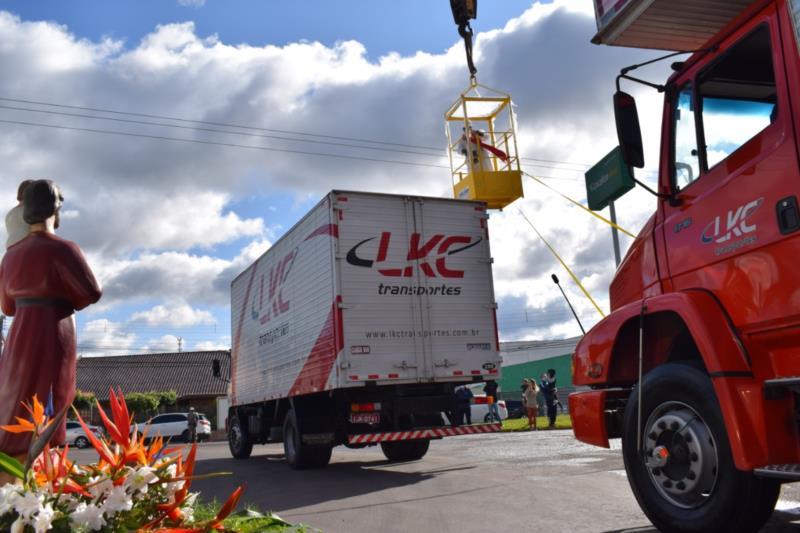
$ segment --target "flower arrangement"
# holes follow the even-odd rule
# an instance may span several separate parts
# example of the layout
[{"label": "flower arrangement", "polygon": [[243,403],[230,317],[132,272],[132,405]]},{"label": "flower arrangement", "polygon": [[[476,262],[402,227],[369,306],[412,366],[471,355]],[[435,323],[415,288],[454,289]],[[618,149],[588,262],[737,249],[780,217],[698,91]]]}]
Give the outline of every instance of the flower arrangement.
[{"label": "flower arrangement", "polygon": [[200,477],[193,475],[197,447],[194,443],[185,456],[181,448],[169,448],[159,435],[146,444],[148,434],[129,429],[133,421],[121,391],[116,395],[112,389],[110,396],[111,417],[96,403],[108,438],[94,436],[76,410],[77,417],[100,459],[95,463],[80,466],[68,458],[69,446],[59,450],[50,446],[49,442],[66,415],[68,407],[54,416],[51,401],[46,408],[35,395],[30,404],[24,404],[31,419],[17,418],[17,424],[0,426],[2,430],[17,433],[32,433],[32,439],[25,464],[14,458],[0,452],[0,469],[19,481],[0,486],[0,530],[15,533],[36,532],[125,532],[198,533],[225,530],[223,522],[237,505],[244,487],[238,487],[213,518],[196,521],[192,513],[198,493],[190,493],[191,481]]}]

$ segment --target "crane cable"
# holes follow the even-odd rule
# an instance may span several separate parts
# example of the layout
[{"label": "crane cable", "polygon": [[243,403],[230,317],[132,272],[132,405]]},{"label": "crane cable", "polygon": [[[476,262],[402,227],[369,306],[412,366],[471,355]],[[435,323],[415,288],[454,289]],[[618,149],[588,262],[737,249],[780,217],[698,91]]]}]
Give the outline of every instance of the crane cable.
[{"label": "crane cable", "polygon": [[632,238],[636,237],[635,235],[610,220],[591,210],[579,202],[562,193],[549,185],[540,179],[523,171],[522,173],[540,184],[544,186],[595,217]]},{"label": "crane cable", "polygon": [[517,209],[519,213],[531,227],[538,236],[568,273],[584,294],[591,302],[599,314],[604,318],[605,314],[580,281],[576,275],[556,251],[549,243],[528,218],[520,208]]},{"label": "crane cable", "polygon": [[470,19],[476,19],[477,15],[477,0],[450,0],[451,8],[455,22],[458,27],[458,33],[464,40],[467,63],[470,74],[470,80],[474,85],[477,69],[474,64],[472,54],[474,33],[469,22]]}]

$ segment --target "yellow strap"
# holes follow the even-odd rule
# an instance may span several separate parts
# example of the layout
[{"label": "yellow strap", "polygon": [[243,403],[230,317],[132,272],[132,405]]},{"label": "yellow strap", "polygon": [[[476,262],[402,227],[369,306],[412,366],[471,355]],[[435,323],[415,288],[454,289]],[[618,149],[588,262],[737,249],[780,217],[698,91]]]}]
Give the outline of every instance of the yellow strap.
[{"label": "yellow strap", "polygon": [[610,220],[595,212],[589,209],[579,202],[565,195],[552,187],[540,179],[523,171],[524,174],[539,183],[543,185],[552,191],[558,194],[570,202],[576,205],[590,214],[622,232],[632,238],[636,237],[635,235],[616,224]]},{"label": "yellow strap", "polygon": [[521,209],[517,208],[520,214],[532,228],[537,235],[544,243],[548,247],[550,251],[569,274],[585,295],[591,302],[602,317],[605,317],[605,315],[599,306],[573,272],[555,250],[542,235],[523,212]]}]

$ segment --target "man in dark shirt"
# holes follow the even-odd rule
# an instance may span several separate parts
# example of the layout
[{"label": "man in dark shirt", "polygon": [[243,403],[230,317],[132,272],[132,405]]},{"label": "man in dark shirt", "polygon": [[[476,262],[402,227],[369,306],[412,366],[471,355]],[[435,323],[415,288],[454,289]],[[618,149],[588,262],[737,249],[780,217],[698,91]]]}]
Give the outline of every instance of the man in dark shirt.
[{"label": "man in dark shirt", "polygon": [[555,429],[556,412],[556,386],[555,369],[549,369],[546,373],[542,375],[540,386],[547,410],[547,414],[549,421],[549,425],[548,429]]},{"label": "man in dark shirt", "polygon": [[197,439],[197,432],[196,430],[198,421],[198,417],[194,409],[194,407],[190,407],[188,415],[188,428],[189,432],[190,442],[194,443]]},{"label": "man in dark shirt", "polygon": [[495,422],[501,422],[501,419],[497,405],[497,395],[498,385],[493,379],[486,382],[483,390],[487,397],[489,413],[494,419]]},{"label": "man in dark shirt", "polygon": [[472,392],[467,386],[457,388],[456,393],[457,408],[456,415],[457,423],[458,425],[462,424],[464,419],[466,419],[466,425],[472,425],[471,416],[471,399],[474,397]]}]

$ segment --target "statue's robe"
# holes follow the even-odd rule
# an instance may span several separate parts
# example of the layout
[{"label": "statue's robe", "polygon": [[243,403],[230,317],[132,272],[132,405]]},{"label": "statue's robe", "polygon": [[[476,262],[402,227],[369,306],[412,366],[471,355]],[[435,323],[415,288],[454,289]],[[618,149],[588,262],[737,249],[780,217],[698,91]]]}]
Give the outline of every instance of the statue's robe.
[{"label": "statue's robe", "polygon": [[[8,248],[0,266],[0,305],[4,314],[14,318],[0,358],[0,425],[16,424],[16,417],[31,418],[21,402],[30,402],[35,393],[44,404],[52,391],[54,413],[71,403],[75,395],[76,379],[76,336],[74,312],[98,301],[101,295],[101,290],[79,247],[74,243],[47,232],[35,232]],[[14,434],[0,430],[0,451],[13,455],[26,454],[31,438],[31,433]],[[61,423],[51,444],[63,444],[65,437],[65,424]]]}]

